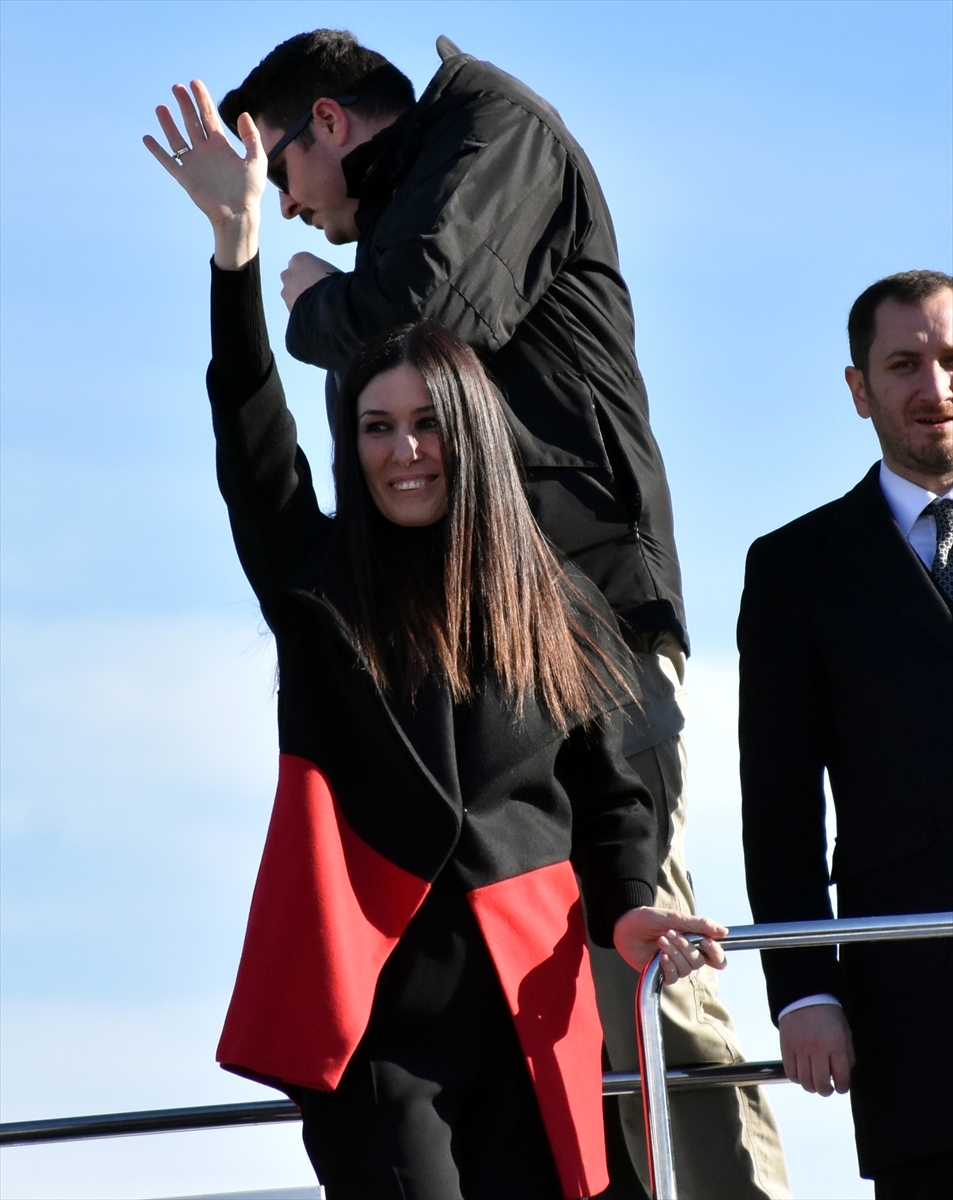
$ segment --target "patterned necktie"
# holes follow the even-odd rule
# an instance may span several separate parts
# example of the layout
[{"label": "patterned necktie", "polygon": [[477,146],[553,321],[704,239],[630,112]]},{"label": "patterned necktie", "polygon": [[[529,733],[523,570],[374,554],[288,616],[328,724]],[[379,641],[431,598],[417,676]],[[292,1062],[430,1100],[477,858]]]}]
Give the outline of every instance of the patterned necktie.
[{"label": "patterned necktie", "polygon": [[931,574],[936,585],[946,598],[949,604],[953,605],[953,499],[939,499],[931,505],[936,521],[937,547]]}]

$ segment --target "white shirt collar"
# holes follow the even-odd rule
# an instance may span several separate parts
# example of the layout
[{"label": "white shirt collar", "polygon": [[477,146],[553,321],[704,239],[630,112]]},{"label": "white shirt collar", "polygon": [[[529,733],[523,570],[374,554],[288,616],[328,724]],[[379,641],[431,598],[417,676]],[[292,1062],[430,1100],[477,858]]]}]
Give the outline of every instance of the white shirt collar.
[{"label": "white shirt collar", "polygon": [[[923,512],[924,508],[938,498],[936,494],[894,473],[882,460],[880,466],[879,482],[888,504],[898,525],[908,540],[913,526]],[[953,493],[953,488],[946,495]]]}]

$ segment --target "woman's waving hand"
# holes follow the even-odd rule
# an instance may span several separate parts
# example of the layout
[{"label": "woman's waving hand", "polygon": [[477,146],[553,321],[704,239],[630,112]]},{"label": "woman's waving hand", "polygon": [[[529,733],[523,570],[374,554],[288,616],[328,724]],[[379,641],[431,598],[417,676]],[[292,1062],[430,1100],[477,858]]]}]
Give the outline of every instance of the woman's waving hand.
[{"label": "woman's waving hand", "polygon": [[179,83],[172,90],[178,104],[185,133],[181,131],[168,106],[160,105],[155,111],[172,153],[167,153],[154,137],[145,135],[143,142],[152,155],[185,190],[196,205],[208,218],[214,229],[216,265],[225,270],[238,270],[257,255],[261,199],[267,180],[267,160],[256,125],[246,112],[238,118],[238,132],[245,149],[244,159],[231,145],[207,88],[200,80],[192,80],[191,91]]}]

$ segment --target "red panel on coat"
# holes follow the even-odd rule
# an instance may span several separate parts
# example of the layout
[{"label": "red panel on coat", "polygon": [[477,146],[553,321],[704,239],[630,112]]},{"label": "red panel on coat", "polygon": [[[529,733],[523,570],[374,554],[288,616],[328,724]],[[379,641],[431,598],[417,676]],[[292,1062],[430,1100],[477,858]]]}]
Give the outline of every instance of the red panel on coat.
[{"label": "red panel on coat", "polygon": [[601,1063],[602,1032],[598,1016],[577,882],[569,862],[561,862],[474,890],[468,897],[497,968],[527,1062],[567,1200],[593,1195],[608,1186],[604,1139]]},{"label": "red panel on coat", "polygon": [[253,897],[237,979],[216,1057],[225,1068],[265,1080],[328,1090],[336,1086],[367,1025],[378,976],[388,956],[430,888],[427,882],[386,860],[355,834],[345,819],[320,771],[307,759],[282,754],[276,798]]}]

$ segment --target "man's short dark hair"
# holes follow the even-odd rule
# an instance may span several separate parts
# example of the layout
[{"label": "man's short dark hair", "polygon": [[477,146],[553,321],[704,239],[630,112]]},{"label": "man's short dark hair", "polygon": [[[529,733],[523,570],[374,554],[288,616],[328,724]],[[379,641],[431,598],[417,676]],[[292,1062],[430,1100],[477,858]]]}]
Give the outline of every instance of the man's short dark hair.
[{"label": "man's short dark hair", "polygon": [[[409,79],[380,54],[361,46],[349,31],[320,29],[297,35],[276,47],[250,73],[240,86],[226,94],[219,106],[220,115],[228,128],[236,133],[237,121],[242,112],[262,118],[274,129],[286,130],[320,98],[356,95],[357,99],[350,107],[365,118],[396,117],[415,103],[414,89]],[[305,144],[311,136],[309,127],[304,136]]]},{"label": "man's short dark hair", "polygon": [[887,298],[905,306],[918,306],[938,292],[953,287],[953,277],[942,272],[925,270],[915,270],[896,274],[883,278],[866,289],[853,304],[848,319],[848,334],[851,357],[854,366],[862,371],[864,378],[868,376],[870,349],[876,334],[876,311]]}]

